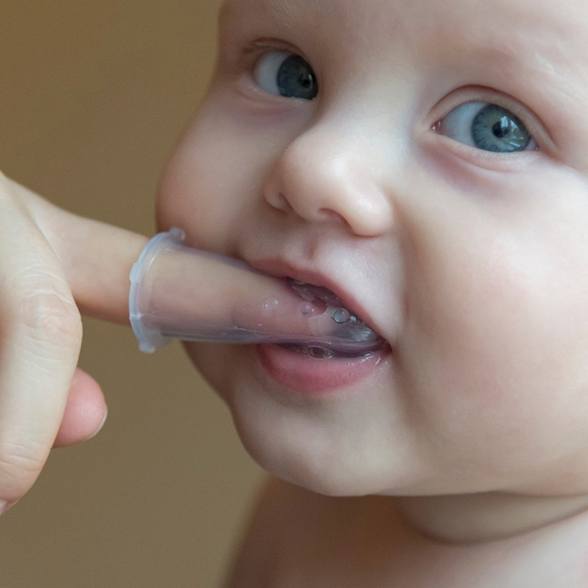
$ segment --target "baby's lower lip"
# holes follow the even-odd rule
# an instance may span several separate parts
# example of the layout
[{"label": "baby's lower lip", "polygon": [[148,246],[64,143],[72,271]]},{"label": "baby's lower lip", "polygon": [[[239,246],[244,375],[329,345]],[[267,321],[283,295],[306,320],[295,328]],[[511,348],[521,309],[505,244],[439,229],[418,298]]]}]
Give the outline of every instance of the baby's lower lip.
[{"label": "baby's lower lip", "polygon": [[357,383],[366,378],[373,373],[381,362],[390,352],[389,346],[358,357],[337,357],[329,359],[318,359],[278,345],[258,345],[257,350],[259,359],[262,367],[274,380],[295,392],[307,395],[317,395],[342,389]]}]

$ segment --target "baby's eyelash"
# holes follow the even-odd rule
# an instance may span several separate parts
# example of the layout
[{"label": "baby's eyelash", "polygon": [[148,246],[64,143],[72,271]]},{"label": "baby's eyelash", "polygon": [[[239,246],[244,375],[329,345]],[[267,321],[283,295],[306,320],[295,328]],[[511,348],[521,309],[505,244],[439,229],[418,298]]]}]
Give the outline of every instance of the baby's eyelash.
[{"label": "baby's eyelash", "polygon": [[288,42],[281,39],[266,37],[262,37],[244,44],[241,50],[241,61],[247,66],[251,66],[263,53],[271,51],[281,51],[299,55],[309,63],[311,62],[304,53],[300,49]]},{"label": "baby's eyelash", "polygon": [[285,51],[293,53],[298,52],[290,45],[280,40],[267,38],[261,38],[253,41],[244,46],[241,53],[244,60],[248,63],[255,61],[264,53],[268,51]]},{"label": "baby's eyelash", "polygon": [[256,62],[263,53],[269,50],[275,50],[275,48],[280,46],[277,42],[269,39],[259,39],[245,43],[235,43],[230,46],[225,45],[219,54],[219,66],[226,72],[234,76],[242,74],[251,70]]}]

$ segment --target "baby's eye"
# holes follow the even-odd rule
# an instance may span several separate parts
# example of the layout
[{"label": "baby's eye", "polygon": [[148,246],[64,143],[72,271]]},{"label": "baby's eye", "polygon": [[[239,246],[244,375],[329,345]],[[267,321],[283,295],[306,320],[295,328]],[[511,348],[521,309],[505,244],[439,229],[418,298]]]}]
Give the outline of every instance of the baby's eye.
[{"label": "baby's eye", "polygon": [[254,69],[254,78],[257,84],[265,91],[273,95],[310,100],[314,99],[318,94],[318,84],[314,73],[311,67],[301,56],[286,51],[270,51],[262,56],[257,62]]},{"label": "baby's eye", "polygon": [[437,126],[437,131],[457,141],[482,150],[499,153],[511,153],[538,149],[535,141],[526,127],[518,117],[506,109],[498,105],[485,102],[468,102],[453,109]]}]

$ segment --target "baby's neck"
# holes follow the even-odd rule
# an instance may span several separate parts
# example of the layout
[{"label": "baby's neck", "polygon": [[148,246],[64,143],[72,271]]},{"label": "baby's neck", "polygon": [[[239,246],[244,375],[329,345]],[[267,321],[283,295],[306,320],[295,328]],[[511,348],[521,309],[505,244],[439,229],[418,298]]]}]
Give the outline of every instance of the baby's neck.
[{"label": "baby's neck", "polygon": [[394,499],[399,511],[410,525],[421,533],[437,542],[468,544],[486,542],[521,535],[544,528],[584,512],[588,510],[588,496],[571,496],[543,497],[525,496],[503,493],[480,493],[482,494],[424,497],[405,497]]}]

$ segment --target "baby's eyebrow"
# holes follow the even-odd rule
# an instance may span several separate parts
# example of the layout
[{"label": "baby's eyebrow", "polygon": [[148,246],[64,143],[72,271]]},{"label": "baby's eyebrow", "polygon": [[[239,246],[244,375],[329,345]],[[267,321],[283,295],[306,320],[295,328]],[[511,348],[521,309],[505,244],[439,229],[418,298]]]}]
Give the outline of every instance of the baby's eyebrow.
[{"label": "baby's eyebrow", "polygon": [[[219,12],[219,20],[222,25],[234,20],[254,16],[258,18],[262,16],[266,16],[273,20],[287,22],[292,19],[292,4],[291,0],[225,0],[222,5]],[[306,0],[308,3],[312,4],[318,0]]]},{"label": "baby's eyebrow", "polygon": [[228,29],[232,27],[247,26],[254,27],[262,21],[266,26],[279,28],[282,32],[289,31],[296,31],[302,24],[306,26],[310,23],[315,24],[322,18],[327,17],[333,9],[332,5],[324,0],[224,0],[219,11],[219,30]]}]

